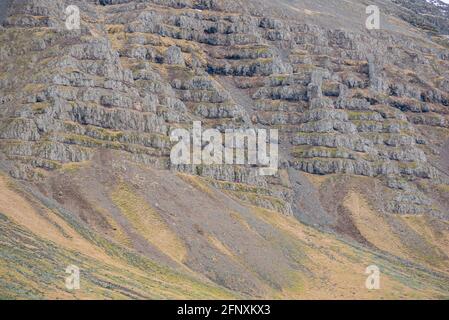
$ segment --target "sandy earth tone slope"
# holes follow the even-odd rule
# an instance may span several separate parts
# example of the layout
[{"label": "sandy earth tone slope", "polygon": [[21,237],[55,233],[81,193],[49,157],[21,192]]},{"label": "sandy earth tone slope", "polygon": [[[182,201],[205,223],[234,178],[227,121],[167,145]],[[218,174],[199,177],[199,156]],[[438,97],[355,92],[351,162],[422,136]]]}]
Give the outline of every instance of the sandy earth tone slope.
[{"label": "sandy earth tone slope", "polygon": [[[400,298],[446,297],[448,276],[436,267],[431,271],[354,243],[350,243],[303,225],[293,218],[260,208],[241,205],[193,176],[180,178],[175,174],[138,167],[119,162],[114,165],[129,168],[124,172],[110,168],[114,163],[92,163],[74,171],[58,173],[52,180],[55,190],[42,192],[55,192],[71,200],[70,211],[63,211],[59,205],[52,206],[43,194],[32,194],[24,185],[18,185],[5,176],[1,177],[2,275],[2,298],[11,298],[233,298],[242,297],[265,298]],[[385,272],[382,277],[382,290],[368,291],[364,286],[366,265],[376,264]],[[81,268],[82,290],[70,292],[64,288],[65,268],[73,263]],[[127,217],[128,210],[141,219],[156,219],[166,226],[146,231],[144,222],[133,229],[133,217]],[[109,222],[109,226],[90,222],[91,229],[104,229],[97,234],[89,231],[84,220],[97,219],[102,211],[101,219]],[[92,171],[102,171],[103,182],[90,180]],[[79,206],[87,206],[91,209],[81,219],[71,212],[81,212]],[[109,196],[117,204],[115,208],[104,208]],[[186,209],[183,197],[191,199],[191,208]],[[164,232],[165,244],[158,244],[161,238],[152,239]],[[139,251],[138,241],[146,241],[144,251]],[[153,185],[162,183],[168,189],[158,190]],[[75,182],[66,190],[63,183],[68,180]],[[132,201],[129,209],[121,201]],[[444,240],[438,238],[443,250]],[[121,214],[126,218],[125,223],[120,218]],[[390,248],[380,248],[395,253]],[[177,234],[176,240],[169,234]],[[132,196],[126,196],[133,189]],[[351,207],[352,196],[348,200]],[[386,234],[384,240],[390,240]]]}]

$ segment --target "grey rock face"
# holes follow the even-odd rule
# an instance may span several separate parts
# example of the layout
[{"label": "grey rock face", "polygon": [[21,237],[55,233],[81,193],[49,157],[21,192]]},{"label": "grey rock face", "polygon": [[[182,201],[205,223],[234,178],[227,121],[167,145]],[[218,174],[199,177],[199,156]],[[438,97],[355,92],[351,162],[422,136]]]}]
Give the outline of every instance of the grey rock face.
[{"label": "grey rock face", "polygon": [[[293,168],[315,174],[348,174],[382,178],[388,175],[404,176],[410,179],[440,181],[442,176],[433,168],[434,151],[431,140],[438,136],[437,131],[449,128],[447,109],[449,105],[447,70],[448,53],[430,39],[426,46],[399,32],[380,31],[374,32],[329,28],[299,21],[287,11],[264,13],[263,8],[271,5],[262,1],[243,5],[238,1],[157,1],[149,2],[114,0],[98,1],[74,1],[82,9],[84,22],[80,32],[69,32],[63,28],[65,1],[27,0],[25,5],[12,7],[1,31],[0,57],[2,61],[0,83],[0,149],[17,164],[13,174],[17,177],[32,177],[33,168],[57,169],[59,163],[88,160],[98,149],[113,149],[141,162],[194,173],[213,180],[267,186],[277,191],[255,203],[252,194],[238,195],[246,201],[288,214],[292,211],[292,188],[283,186],[278,175],[272,179],[256,177],[249,166],[233,168],[211,168],[171,167],[168,160],[170,146],[169,135],[171,128],[190,128],[192,121],[203,121],[204,127],[220,129],[250,127],[276,128],[280,131],[282,169]],[[405,196],[392,202],[391,210],[398,213],[414,212],[403,207],[407,200]],[[39,33],[31,42],[28,35]],[[390,184],[391,189],[401,189],[395,184]],[[428,203],[415,203],[424,208]]]},{"label": "grey rock face", "polygon": [[8,13],[9,6],[10,6],[12,1],[10,0],[5,0],[1,2],[0,3],[0,25],[1,25],[6,17],[7,17]]},{"label": "grey rock face", "polygon": [[180,48],[176,46],[170,46],[167,50],[165,54],[165,60],[167,64],[174,65],[184,65],[184,59],[182,55],[182,52]]}]

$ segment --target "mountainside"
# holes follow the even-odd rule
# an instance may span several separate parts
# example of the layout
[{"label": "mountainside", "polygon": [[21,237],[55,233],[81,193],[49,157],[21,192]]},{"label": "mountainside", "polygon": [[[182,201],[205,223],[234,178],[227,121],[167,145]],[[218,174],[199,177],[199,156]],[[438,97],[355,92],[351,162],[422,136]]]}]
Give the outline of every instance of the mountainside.
[{"label": "mountainside", "polygon": [[[0,269],[0,298],[53,298],[210,299],[239,298],[310,299],[449,298],[449,37],[449,6],[436,1],[364,0],[335,1],[325,0],[236,0],[12,0],[0,2]],[[275,176],[263,176],[253,165],[174,165],[170,160],[170,133],[175,129],[191,129],[194,121],[201,121],[203,129],[277,129],[279,133],[279,169]],[[381,12],[381,30],[366,30],[366,6],[376,4]],[[381,273],[381,289],[369,291],[365,286],[367,266],[378,266]],[[81,16],[81,30],[67,30],[65,9],[70,5],[78,6]],[[81,289],[69,290],[65,287],[66,268],[71,265],[80,267]]]},{"label": "mountainside", "polygon": [[393,2],[399,5],[404,9],[399,16],[413,25],[429,30],[431,30],[438,33],[449,34],[449,29],[447,21],[449,17],[449,4],[439,0],[393,0]]}]

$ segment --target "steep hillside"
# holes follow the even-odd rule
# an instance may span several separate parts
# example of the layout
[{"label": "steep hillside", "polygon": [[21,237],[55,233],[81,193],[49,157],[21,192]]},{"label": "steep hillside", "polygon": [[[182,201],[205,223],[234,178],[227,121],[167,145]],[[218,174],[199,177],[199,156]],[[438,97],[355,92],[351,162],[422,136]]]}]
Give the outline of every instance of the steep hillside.
[{"label": "steep hillside", "polygon": [[448,20],[449,18],[449,4],[439,0],[394,0],[393,2],[405,9],[399,16],[413,25],[429,30],[446,34],[449,34]]},{"label": "steep hillside", "polygon": [[[14,0],[1,3],[9,8],[0,14],[0,174],[0,298],[334,298],[449,298],[449,51],[447,11],[424,1],[377,1],[280,0],[272,1],[70,0]],[[203,128],[262,128],[279,130],[280,168],[275,176],[261,176],[252,165],[173,165],[170,161],[170,132],[177,128],[191,129],[194,121],[201,121]],[[65,268],[71,264],[81,268],[81,290],[65,289]],[[381,268],[382,289],[367,291],[365,269],[372,264]],[[366,6],[375,3],[381,10],[381,30],[366,30]],[[82,18],[80,30],[66,30],[65,7],[78,5]]]}]

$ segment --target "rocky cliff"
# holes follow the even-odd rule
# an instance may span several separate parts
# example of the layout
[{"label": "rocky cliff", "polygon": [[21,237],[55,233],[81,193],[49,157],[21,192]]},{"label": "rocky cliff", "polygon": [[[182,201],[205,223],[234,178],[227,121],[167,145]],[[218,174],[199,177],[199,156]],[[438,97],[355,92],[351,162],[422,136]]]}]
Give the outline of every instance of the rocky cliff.
[{"label": "rocky cliff", "polygon": [[[0,32],[0,96],[1,232],[0,297],[128,297],[133,298],[176,297],[377,298],[447,297],[449,273],[449,25],[447,6],[420,1],[373,1],[381,10],[381,30],[366,30],[365,1],[313,1],[119,0],[89,1],[12,0],[3,3]],[[193,121],[201,121],[205,129],[260,128],[280,130],[280,169],[274,177],[257,175],[257,168],[247,165],[171,165],[169,132],[177,128],[191,128]],[[64,290],[64,269],[67,264],[78,264],[86,276],[86,286],[75,293]],[[374,263],[385,272],[385,288],[375,292],[364,289],[364,269]],[[67,30],[65,8],[75,4],[81,12],[81,30]]]}]

